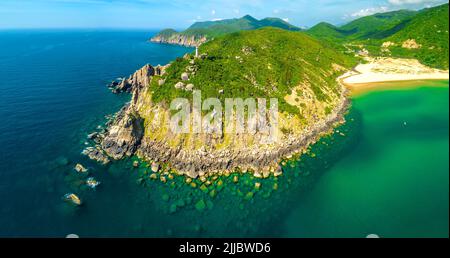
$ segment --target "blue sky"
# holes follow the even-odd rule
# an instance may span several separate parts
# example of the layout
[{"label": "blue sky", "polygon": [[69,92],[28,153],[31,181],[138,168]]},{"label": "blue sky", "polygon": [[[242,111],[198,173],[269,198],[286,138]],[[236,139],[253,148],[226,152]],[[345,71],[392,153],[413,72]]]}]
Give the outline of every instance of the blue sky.
[{"label": "blue sky", "polygon": [[0,0],[0,28],[145,28],[152,29],[169,28],[184,29],[196,21],[212,20],[239,17],[249,14],[257,18],[272,17],[278,17],[300,27],[311,26],[321,21],[326,21],[335,24],[341,24],[359,17],[379,12],[401,9],[419,9],[447,2],[449,0],[208,0],[168,0],[162,1],[154,0],[20,0]]}]

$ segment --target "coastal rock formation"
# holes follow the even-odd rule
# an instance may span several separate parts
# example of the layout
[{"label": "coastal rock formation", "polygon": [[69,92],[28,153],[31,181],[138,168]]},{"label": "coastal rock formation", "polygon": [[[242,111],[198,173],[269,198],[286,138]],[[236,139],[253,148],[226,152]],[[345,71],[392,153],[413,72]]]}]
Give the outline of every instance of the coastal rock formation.
[{"label": "coastal rock formation", "polygon": [[[102,143],[103,150],[112,158],[119,159],[136,154],[146,160],[171,163],[171,168],[180,173],[192,178],[222,171],[230,171],[239,167],[243,171],[253,171],[257,177],[266,177],[274,173],[279,174],[280,168],[278,164],[281,158],[304,152],[307,148],[335,126],[344,121],[343,116],[349,104],[343,87],[339,104],[327,118],[319,122],[313,127],[307,128],[297,136],[289,136],[282,143],[270,148],[262,149],[258,146],[241,147],[236,149],[228,149],[214,150],[206,146],[217,144],[217,139],[211,137],[206,140],[205,146],[196,150],[183,149],[182,145],[171,146],[167,140],[156,140],[152,137],[144,136],[143,118],[138,114],[144,113],[149,104],[148,99],[148,87],[133,90],[132,102],[121,110],[108,130],[107,134]],[[155,105],[153,109],[167,112],[161,106]],[[237,135],[236,139],[246,139],[245,135]],[[157,163],[152,163],[152,170],[157,170]],[[170,138],[177,136],[168,134],[166,137]]]},{"label": "coastal rock formation", "polygon": [[105,152],[111,157],[115,159],[120,159],[126,156],[133,155],[139,145],[143,135],[144,130],[143,125],[143,121],[138,114],[132,109],[127,106],[120,111],[117,116],[113,123],[110,127],[105,137],[102,142],[102,147]]},{"label": "coastal rock formation", "polygon": [[215,21],[196,22],[184,31],[178,32],[172,29],[165,29],[161,31],[156,35],[150,39],[151,42],[160,43],[181,45],[191,47],[199,46],[207,41],[211,40],[216,37],[235,32],[249,30],[254,30],[266,27],[274,27],[291,31],[300,31],[301,29],[288,23],[288,22],[278,18],[267,18],[259,20],[249,15],[246,15],[240,18],[215,20]]},{"label": "coastal rock formation", "polygon": [[170,35],[157,35],[151,38],[150,41],[156,43],[170,44],[179,45],[190,47],[195,47],[200,45],[206,42],[207,38],[204,36],[199,36],[193,35],[193,36],[178,34],[180,33],[174,33]]},{"label": "coastal rock formation", "polygon": [[113,82],[110,86],[115,94],[116,93],[128,92],[129,93],[135,88],[141,88],[149,84],[151,76],[158,75],[162,75],[166,67],[164,66],[158,66],[154,67],[148,64],[138,70],[134,73],[128,78],[124,79],[120,82]]},{"label": "coastal rock formation", "polygon": [[[257,177],[267,177],[272,174],[279,175],[281,159],[306,152],[308,147],[320,139],[323,135],[331,132],[336,125],[344,122],[344,115],[349,104],[344,86],[335,80],[341,74],[349,67],[347,57],[339,53],[324,49],[321,43],[299,33],[287,32],[271,28],[242,33],[242,43],[249,38],[261,37],[254,46],[228,44],[230,39],[224,38],[202,46],[202,52],[207,54],[208,58],[204,58],[187,55],[174,61],[168,69],[158,72],[156,68],[147,66],[137,72],[135,83],[129,90],[132,94],[130,103],[121,110],[107,130],[101,144],[102,148],[108,156],[114,159],[120,159],[127,156],[136,155],[147,161],[152,163],[152,172],[160,169],[159,164],[164,164],[164,170],[169,169],[192,178],[239,170],[252,173]],[[262,95],[268,100],[277,96],[286,96],[277,99],[280,104],[280,110],[276,111],[277,121],[272,121],[266,113],[259,115],[255,125],[259,128],[273,125],[273,131],[239,132],[222,129],[213,133],[195,132],[175,133],[168,126],[174,111],[168,108],[172,99],[192,95],[191,89],[198,88],[212,95],[204,97],[224,98],[232,89],[246,96]],[[229,52],[244,53],[239,62]],[[298,58],[291,58],[293,53],[302,55]],[[259,123],[263,116],[266,121],[263,126]],[[221,71],[228,71],[227,76],[221,76]],[[258,65],[258,60],[265,60],[265,64]],[[188,67],[196,65],[195,73]],[[276,67],[282,62],[286,66]],[[286,72],[281,68],[292,69]],[[153,72],[142,73],[141,70]],[[278,138],[273,142],[271,137]],[[296,69],[301,66],[305,69]]]}]

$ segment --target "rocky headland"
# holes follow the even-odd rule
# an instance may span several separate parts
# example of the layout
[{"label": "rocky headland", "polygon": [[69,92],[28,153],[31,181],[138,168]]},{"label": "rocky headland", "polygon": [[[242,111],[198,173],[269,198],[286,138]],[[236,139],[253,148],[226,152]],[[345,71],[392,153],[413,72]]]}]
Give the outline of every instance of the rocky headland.
[{"label": "rocky headland", "polygon": [[[317,141],[324,135],[329,133],[338,125],[344,122],[344,115],[348,108],[349,104],[345,88],[341,85],[341,93],[338,104],[326,118],[317,122],[314,126],[308,127],[296,136],[292,135],[274,145],[262,149],[257,147],[225,148],[218,150],[211,149],[207,144],[195,150],[184,149],[182,145],[172,147],[167,140],[155,140],[148,137],[144,137],[145,133],[144,119],[141,114],[142,107],[149,104],[147,96],[149,92],[148,82],[154,78],[155,72],[163,73],[166,67],[153,67],[147,64],[123,82],[114,92],[132,92],[131,102],[122,108],[114,117],[104,134],[95,135],[98,143],[97,147],[89,147],[83,152],[90,157],[104,164],[109,163],[109,158],[116,159],[121,159],[129,156],[136,155],[152,163],[159,168],[159,164],[169,164],[170,168],[179,173],[194,178],[239,169],[243,172],[251,172],[257,177],[267,177],[271,174],[277,175],[281,173],[279,164],[283,158],[290,158],[295,155],[305,152],[309,146]],[[245,135],[236,136],[236,140],[243,139]],[[216,139],[210,138],[205,141],[211,143]],[[159,106],[155,109],[164,109]]]},{"label": "rocky headland", "polygon": [[[105,164],[111,159],[120,159],[135,155],[151,164],[153,172],[161,169],[194,178],[201,178],[234,171],[249,172],[258,177],[266,177],[281,174],[280,162],[307,151],[308,147],[326,134],[331,133],[336,126],[344,122],[344,117],[349,105],[346,89],[337,78],[349,69],[352,60],[337,52],[325,49],[320,43],[305,35],[272,28],[242,33],[239,37],[233,36],[234,44],[226,37],[203,44],[199,55],[187,54],[165,66],[156,66],[146,65],[127,78],[111,86],[114,93],[131,92],[131,101],[118,112],[101,134],[92,135],[98,145],[84,150],[86,155]],[[266,94],[268,99],[276,95],[279,102],[275,133],[277,140],[272,142],[266,142],[267,132],[259,131],[248,133],[223,131],[212,133],[198,133],[191,130],[186,133],[173,133],[169,127],[170,118],[173,113],[169,108],[170,101],[176,98],[192,96],[193,92],[200,89],[211,97],[221,99]],[[240,95],[236,96],[232,93],[233,87],[239,87]],[[267,62],[261,66],[254,66],[262,61]],[[236,85],[236,80],[240,80],[240,84]],[[292,58],[295,53],[300,56]],[[289,41],[288,45],[280,44]],[[284,66],[276,66],[282,62]]]},{"label": "rocky headland", "polygon": [[246,15],[240,18],[228,19],[224,19],[212,21],[196,22],[185,30],[179,32],[173,29],[165,29],[161,31],[156,35],[150,39],[151,42],[169,44],[180,45],[190,47],[195,47],[213,39],[230,33],[248,30],[254,30],[266,27],[273,27],[291,31],[300,31],[301,29],[279,18],[267,18],[259,20],[249,15]]}]

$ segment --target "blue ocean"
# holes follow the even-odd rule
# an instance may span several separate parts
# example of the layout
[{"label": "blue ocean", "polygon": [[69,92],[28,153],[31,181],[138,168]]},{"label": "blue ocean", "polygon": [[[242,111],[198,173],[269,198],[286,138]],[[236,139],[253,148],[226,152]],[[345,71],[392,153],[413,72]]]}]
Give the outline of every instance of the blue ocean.
[{"label": "blue ocean", "polygon": [[[388,237],[425,237],[448,236],[448,81],[441,82],[445,87],[424,88],[419,91],[384,92],[356,99],[347,117],[347,123],[339,128],[339,132],[326,137],[312,147],[307,155],[283,164],[283,176],[260,180],[245,173],[236,183],[229,177],[219,178],[214,189],[200,189],[201,182],[186,185],[184,178],[176,177],[165,183],[149,179],[148,168],[144,162],[137,168],[133,167],[134,157],[103,166],[92,161],[81,154],[84,148],[93,145],[86,136],[105,124],[107,117],[118,111],[131,97],[127,94],[113,95],[107,87],[112,80],[130,75],[145,64],[163,65],[194,50],[186,47],[154,44],[147,41],[157,31],[125,30],[2,30],[0,34],[0,169],[0,237],[64,237],[70,233],[84,237],[364,237],[370,233]],[[95,190],[85,187],[86,178],[78,176],[73,167],[78,163],[82,163],[101,184]],[[76,193],[83,201],[83,206],[75,207],[62,199],[65,193]],[[413,144],[392,154],[380,155],[386,150],[405,141]],[[399,100],[406,105],[378,105],[373,103],[386,103],[384,99]],[[432,176],[425,174],[428,160],[434,167]],[[416,126],[402,127],[404,121]],[[382,137],[387,130],[390,134],[390,138]],[[261,183],[259,189],[255,188],[255,182]],[[404,163],[393,162],[397,159]]]}]

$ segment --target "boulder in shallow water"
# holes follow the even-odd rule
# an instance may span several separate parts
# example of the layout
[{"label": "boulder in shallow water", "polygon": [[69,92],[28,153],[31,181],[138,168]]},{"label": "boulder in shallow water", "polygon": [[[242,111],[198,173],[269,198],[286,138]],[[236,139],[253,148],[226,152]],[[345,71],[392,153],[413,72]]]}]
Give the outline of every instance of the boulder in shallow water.
[{"label": "boulder in shallow water", "polygon": [[83,150],[82,154],[87,156],[91,159],[101,163],[101,164],[105,165],[109,163],[110,161],[108,157],[103,153],[103,151],[93,147],[89,147],[84,150]]},{"label": "boulder in shallow water", "polygon": [[74,167],[75,171],[77,171],[79,173],[85,173],[89,170],[82,165],[78,163],[77,165],[76,163],[75,169]]},{"label": "boulder in shallow water", "polygon": [[56,161],[57,165],[60,166],[65,166],[69,164],[69,160],[67,158],[63,157],[59,157]]},{"label": "boulder in shallow water", "polygon": [[157,172],[158,172],[160,167],[158,163],[154,162],[151,164],[151,170],[156,173]]},{"label": "boulder in shallow water", "polygon": [[78,206],[82,204],[81,199],[76,195],[72,193],[67,193],[69,194],[64,195],[64,200],[69,202],[73,204]]},{"label": "boulder in shallow water", "polygon": [[88,138],[93,140],[94,139],[97,137],[98,137],[98,133],[96,132],[92,132],[94,133],[88,134]]},{"label": "boulder in shallow water", "polygon": [[171,204],[169,209],[169,213],[173,214],[174,213],[177,211],[177,205],[175,204]]},{"label": "boulder in shallow water", "polygon": [[93,189],[94,189],[101,183],[99,182],[95,179],[96,178],[91,177],[87,179],[86,182],[87,186]]}]

